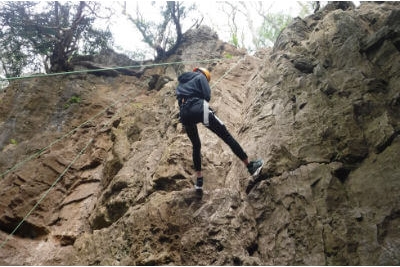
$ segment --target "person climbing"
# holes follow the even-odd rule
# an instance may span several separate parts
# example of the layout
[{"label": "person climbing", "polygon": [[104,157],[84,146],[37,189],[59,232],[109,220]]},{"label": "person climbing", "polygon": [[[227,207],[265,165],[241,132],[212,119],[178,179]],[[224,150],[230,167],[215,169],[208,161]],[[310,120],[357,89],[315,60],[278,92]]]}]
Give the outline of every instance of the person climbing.
[{"label": "person climbing", "polygon": [[209,84],[211,77],[210,72],[205,68],[197,67],[191,72],[185,72],[178,77],[179,84],[176,89],[176,97],[178,101],[180,112],[180,121],[183,125],[188,136],[192,144],[192,157],[197,177],[195,185],[196,190],[202,190],[203,182],[203,178],[201,164],[201,143],[198,132],[197,123],[202,123],[224,141],[231,149],[238,158],[244,163],[247,168],[249,173],[254,177],[258,175],[263,165],[263,161],[261,159],[249,161],[248,156],[237,141],[231,135],[222,121],[216,116],[214,112],[209,106],[209,102],[211,98],[211,90]]}]

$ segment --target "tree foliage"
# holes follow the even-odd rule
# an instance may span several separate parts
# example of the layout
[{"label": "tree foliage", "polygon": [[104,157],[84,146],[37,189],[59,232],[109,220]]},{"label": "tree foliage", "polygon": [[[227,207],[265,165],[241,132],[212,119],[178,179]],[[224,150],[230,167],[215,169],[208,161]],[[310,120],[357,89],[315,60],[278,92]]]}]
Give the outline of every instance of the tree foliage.
[{"label": "tree foliage", "polygon": [[289,15],[278,13],[269,13],[263,15],[263,22],[259,30],[259,36],[258,40],[257,47],[264,47],[271,46],[276,40],[282,30],[287,27],[287,25],[291,22],[293,18]]},{"label": "tree foliage", "polygon": [[[160,8],[160,18],[155,18],[145,17],[140,9],[139,3],[138,5],[137,3],[135,15],[127,14],[128,19],[132,22],[141,34],[144,42],[152,48],[156,52],[155,59],[156,61],[168,57],[174,53],[183,39],[183,24],[190,12],[195,9],[195,5],[187,6],[181,2],[177,1],[168,1],[164,2],[163,1],[161,6],[157,7],[158,2],[152,2],[151,4],[154,9]],[[189,28],[198,26],[201,22],[198,18]]]},{"label": "tree foliage", "polygon": [[[222,5],[222,10],[225,14],[227,16],[228,24],[230,31],[230,38],[229,42],[233,45],[238,48],[244,46],[243,39],[243,31],[241,32],[239,31],[238,20],[237,22],[238,14],[242,13],[242,14],[246,15],[244,11],[247,9],[242,9],[244,2],[233,2],[225,1],[223,7]],[[242,35],[242,38],[238,37]]]},{"label": "tree foliage", "polygon": [[[280,32],[289,24],[293,17],[286,13],[273,11],[274,2],[260,1],[239,1],[235,2],[225,1],[220,3],[221,9],[227,19],[227,24],[230,31],[230,35],[229,42],[239,48],[245,48],[250,51],[265,47],[272,46]],[[300,15],[304,16],[311,13],[310,8],[312,4],[297,2],[298,6],[293,6],[293,8],[298,7]],[[245,38],[250,38],[246,40]]]},{"label": "tree foliage", "polygon": [[0,3],[0,22],[1,28],[0,39],[3,49],[0,53],[2,66],[7,76],[20,75],[24,67],[28,66],[34,70],[45,67],[46,72],[54,72],[67,71],[71,69],[69,61],[72,55],[80,51],[84,53],[91,53],[107,46],[107,42],[111,37],[111,33],[107,30],[99,30],[94,28],[93,24],[100,7],[98,2],[60,2],[56,1],[52,2],[18,2],[11,1]]}]

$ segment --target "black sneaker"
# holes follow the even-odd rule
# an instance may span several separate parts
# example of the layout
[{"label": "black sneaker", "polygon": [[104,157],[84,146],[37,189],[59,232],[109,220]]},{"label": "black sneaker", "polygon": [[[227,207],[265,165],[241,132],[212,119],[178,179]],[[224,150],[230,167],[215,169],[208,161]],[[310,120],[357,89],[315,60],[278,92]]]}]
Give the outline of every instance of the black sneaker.
[{"label": "black sneaker", "polygon": [[254,177],[256,177],[260,172],[262,168],[264,163],[263,160],[259,159],[260,160],[251,161],[248,165],[247,167],[250,174]]},{"label": "black sneaker", "polygon": [[199,191],[202,190],[203,182],[203,177],[198,177],[195,185],[195,189]]}]

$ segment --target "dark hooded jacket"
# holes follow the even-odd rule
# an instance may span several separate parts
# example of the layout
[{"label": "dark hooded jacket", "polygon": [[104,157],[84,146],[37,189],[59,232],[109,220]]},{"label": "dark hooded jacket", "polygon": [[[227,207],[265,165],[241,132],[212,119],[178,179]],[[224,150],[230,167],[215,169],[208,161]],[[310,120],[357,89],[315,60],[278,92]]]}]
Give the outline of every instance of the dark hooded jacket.
[{"label": "dark hooded jacket", "polygon": [[177,99],[179,100],[183,98],[190,98],[194,97],[206,100],[209,103],[211,96],[211,90],[209,86],[208,82],[206,78],[202,73],[198,72],[186,72],[178,77],[179,84],[176,90]]},{"label": "dark hooded jacket", "polygon": [[196,123],[203,121],[204,107],[204,100],[209,102],[211,97],[211,90],[208,83],[207,79],[202,73],[198,72],[186,72],[178,77],[179,84],[176,89],[176,96],[179,104],[180,110],[180,119],[183,124]]}]

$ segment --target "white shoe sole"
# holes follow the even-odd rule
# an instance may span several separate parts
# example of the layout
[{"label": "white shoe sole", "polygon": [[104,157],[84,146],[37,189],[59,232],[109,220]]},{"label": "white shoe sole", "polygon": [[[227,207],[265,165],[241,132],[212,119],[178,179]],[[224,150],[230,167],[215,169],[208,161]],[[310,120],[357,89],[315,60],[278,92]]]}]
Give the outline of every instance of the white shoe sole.
[{"label": "white shoe sole", "polygon": [[252,175],[252,177],[254,177],[258,176],[264,164],[264,163],[262,160],[262,164]]},{"label": "white shoe sole", "polygon": [[194,186],[196,190],[200,190],[204,189],[200,186],[194,185],[196,186]]}]

